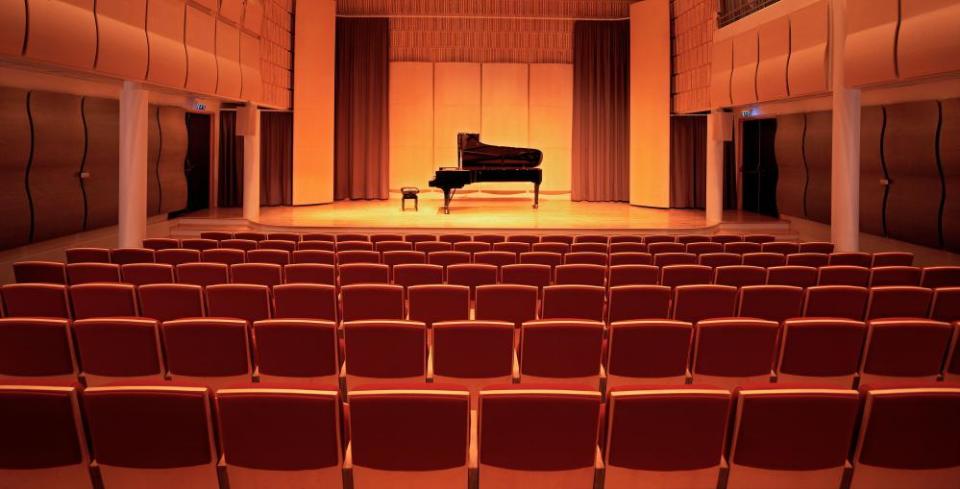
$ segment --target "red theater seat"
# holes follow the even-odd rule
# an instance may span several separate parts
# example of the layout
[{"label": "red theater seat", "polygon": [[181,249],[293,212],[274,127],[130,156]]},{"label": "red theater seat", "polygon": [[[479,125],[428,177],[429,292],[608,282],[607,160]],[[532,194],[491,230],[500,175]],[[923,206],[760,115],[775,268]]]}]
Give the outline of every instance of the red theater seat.
[{"label": "red theater seat", "polygon": [[494,265],[498,267],[517,263],[518,257],[516,253],[501,251],[490,251],[486,252],[479,252],[474,255],[474,262],[480,264],[487,264]]},{"label": "red theater seat", "polygon": [[851,442],[858,417],[859,401],[858,393],[854,390],[828,389],[747,388],[737,393],[737,409],[730,453],[730,469],[726,488],[733,489],[770,487],[791,488],[839,488],[843,480]]},{"label": "red theater seat", "polygon": [[519,355],[521,383],[558,382],[574,385],[582,385],[593,390],[598,389],[600,384],[604,328],[604,324],[598,321],[545,319],[523,323],[521,330],[521,347]]},{"label": "red theater seat", "polygon": [[232,489],[251,489],[269,487],[308,488],[342,488],[342,464],[340,432],[340,401],[334,384],[313,390],[258,388],[221,389],[216,396],[219,429],[226,473]]},{"label": "red theater seat", "polygon": [[723,457],[731,400],[730,391],[704,388],[637,389],[625,387],[610,392],[607,415],[609,430],[607,438],[604,487],[608,489],[631,489],[639,487],[654,487],[694,489],[716,489],[724,462]]},{"label": "red theater seat", "polygon": [[714,269],[701,265],[668,265],[661,268],[660,284],[671,288],[684,285],[703,284],[708,284],[712,283],[714,274]]},{"label": "red theater seat", "polygon": [[141,316],[162,321],[195,317],[202,317],[204,313],[204,301],[203,290],[200,285],[182,284],[146,284],[137,288]]},{"label": "red theater seat", "polygon": [[960,287],[960,266],[938,266],[936,267],[928,267],[924,268],[921,281],[921,286],[929,288],[952,287]]},{"label": "red theater seat", "polygon": [[517,255],[531,251],[531,244],[526,242],[521,242],[508,240],[507,242],[497,243],[494,244],[492,250],[497,251],[511,252]]},{"label": "red theater seat", "polygon": [[529,264],[524,264],[506,265],[501,268],[501,273],[502,283],[509,284],[529,285],[537,287],[540,295],[542,296],[543,288],[551,284],[552,278],[552,270],[549,265],[537,264]]},{"label": "red theater seat", "polygon": [[512,238],[507,241],[521,241],[532,245],[537,242],[549,242],[564,243],[568,245],[572,245],[574,241],[574,237],[570,235],[545,235],[539,238],[534,236],[526,237],[522,240]]},{"label": "red theater seat", "polygon": [[786,256],[780,253],[766,252],[762,252],[758,253],[747,253],[742,256],[742,263],[745,265],[756,266],[766,268],[781,266],[786,265]]},{"label": "red theater seat", "polygon": [[68,319],[72,317],[66,286],[55,284],[33,283],[25,283],[21,284],[9,284],[1,286],[4,306],[3,310],[6,317],[39,317]]},{"label": "red theater seat", "polygon": [[775,241],[761,244],[761,251],[767,253],[774,253],[784,255],[800,252],[800,244],[793,242],[782,242]]},{"label": "red theater seat", "polygon": [[336,235],[328,233],[305,233],[301,235],[301,241],[314,241],[335,242],[337,239]]},{"label": "red theater seat", "polygon": [[816,268],[823,266],[827,266],[829,262],[829,255],[820,253],[804,252],[787,255],[787,265],[794,266],[804,266]]},{"label": "red theater seat", "polygon": [[341,286],[356,284],[373,283],[388,284],[390,277],[390,269],[389,265],[370,263],[349,263],[338,266],[339,278]]},{"label": "red theater seat", "polygon": [[726,318],[735,316],[736,308],[737,288],[723,285],[684,285],[675,288],[673,303],[673,319],[695,323],[703,319],[718,318]]},{"label": "red theater seat", "polygon": [[953,384],[909,388],[870,389],[865,395],[863,415],[853,463],[852,489],[881,488],[885,489],[904,488],[947,489],[955,486],[960,477],[960,416],[960,391]]},{"label": "red theater seat", "polygon": [[377,233],[369,236],[369,240],[375,245],[382,242],[403,242],[405,237],[401,234],[389,233]]},{"label": "red theater seat", "polygon": [[652,242],[646,241],[647,248],[647,252],[655,256],[662,253],[682,253],[686,252],[686,245],[669,241],[656,241]]},{"label": "red theater seat", "polygon": [[913,266],[914,254],[907,252],[876,252],[878,253],[873,253],[871,267],[904,266]]},{"label": "red theater seat", "polygon": [[807,317],[827,317],[844,318],[859,321],[864,319],[868,300],[868,292],[867,288],[844,285],[825,285],[806,288],[803,315]]},{"label": "red theater seat", "polygon": [[564,257],[565,256],[558,253],[544,252],[524,252],[519,255],[519,264],[537,264],[550,266],[551,269],[563,263]]},{"label": "red theater seat", "polygon": [[357,263],[363,263],[376,264],[380,263],[381,257],[378,252],[369,250],[349,250],[345,251],[338,251],[336,254],[337,265],[343,265]]},{"label": "red theater seat", "polygon": [[834,252],[834,244],[830,242],[801,242],[799,245],[799,253],[813,253],[826,254],[828,255]]},{"label": "red theater seat", "polygon": [[270,290],[267,286],[251,284],[219,284],[206,287],[205,291],[207,316],[213,317],[242,319],[250,323],[271,318],[270,295]]},{"label": "red theater seat", "polygon": [[647,319],[643,320],[619,321],[610,324],[609,335],[609,352],[607,356],[607,389],[633,384],[655,385],[664,384],[684,384],[688,376],[687,370],[693,334],[693,327],[690,323],[679,321]]},{"label": "red theater seat", "polygon": [[[680,235],[676,236],[676,242],[685,244],[706,242],[710,242],[712,241],[710,236],[704,235],[687,234],[685,235]],[[736,239],[739,240],[739,237]]]},{"label": "red theater seat", "polygon": [[342,241],[338,240],[336,243],[336,251],[339,253],[349,251],[373,251],[374,248],[372,243],[368,241],[352,240],[348,241]]},{"label": "red theater seat", "polygon": [[949,348],[954,330],[950,323],[919,319],[877,319],[869,322],[868,334],[860,374],[861,385],[869,385],[873,383],[905,381],[935,381],[940,373]]},{"label": "red theater seat", "polygon": [[556,253],[562,255],[571,251],[571,245],[566,243],[552,242],[543,242],[541,243],[534,243],[530,249],[534,252],[541,252]]},{"label": "red theater seat", "polygon": [[613,265],[609,266],[609,283],[610,287],[624,285],[656,285],[659,281],[659,268],[650,264],[633,264]]},{"label": "red theater seat", "polygon": [[949,322],[960,321],[960,287],[944,287],[935,289],[934,294],[930,317],[935,320]]},{"label": "red theater seat", "polygon": [[241,284],[247,284],[264,285],[270,287],[283,283],[283,268],[280,264],[266,263],[243,263],[230,266],[231,282]]},{"label": "red theater seat", "polygon": [[617,237],[612,237],[609,247],[609,253],[647,253],[647,246],[640,241],[613,241],[613,239]]},{"label": "red theater seat", "polygon": [[870,253],[856,252],[848,252],[840,253],[834,252],[829,255],[829,265],[837,265],[854,266],[867,268],[871,267],[872,261],[872,256]]},{"label": "red theater seat", "polygon": [[384,390],[379,386],[372,386],[368,389],[354,390],[349,393],[350,418],[348,428],[351,438],[347,456],[351,462],[354,488],[361,489],[395,487],[424,488],[454,488],[467,487],[469,461],[476,441],[471,439],[471,422],[469,393],[457,387],[408,385],[399,391]]},{"label": "red theater seat", "polygon": [[317,284],[336,285],[336,266],[328,264],[306,263],[296,263],[283,267],[284,282],[289,284],[298,283]]},{"label": "red theater seat", "polygon": [[312,319],[332,321],[336,321],[338,306],[336,288],[331,284],[294,283],[275,286],[273,292],[275,303],[275,317],[279,319]]},{"label": "red theater seat", "polygon": [[393,269],[393,280],[394,284],[407,288],[414,285],[431,284],[438,284],[443,283],[443,269],[440,265],[418,264],[398,264]]},{"label": "red theater seat", "polygon": [[490,243],[474,241],[463,241],[461,242],[454,243],[454,250],[470,253],[472,255],[475,253],[487,251],[491,251],[491,245]]},{"label": "red theater seat", "polygon": [[643,236],[643,243],[647,244],[649,249],[649,245],[653,244],[662,243],[672,243],[677,242],[677,238],[671,235],[657,234],[652,234],[650,235]]},{"label": "red theater seat", "polygon": [[767,234],[748,234],[744,235],[743,242],[749,242],[763,244],[777,241],[776,240],[776,236]]},{"label": "red theater seat", "polygon": [[422,322],[401,320],[365,320],[361,321],[346,321],[342,324],[345,346],[345,355],[344,370],[347,387],[351,390],[366,384],[383,384],[388,383],[399,384],[412,382],[425,383],[427,376],[426,326]]},{"label": "red theater seat", "polygon": [[100,317],[134,317],[139,315],[137,304],[135,287],[130,284],[108,283],[89,283],[69,287],[70,301],[72,306],[74,319],[82,319]]},{"label": "red theater seat", "polygon": [[450,243],[441,241],[419,241],[414,244],[414,250],[428,254],[439,251],[452,251],[454,246]]},{"label": "red theater seat", "polygon": [[762,251],[762,247],[761,244],[751,242],[744,241],[740,242],[732,242],[724,244],[724,252],[738,254],[742,255],[750,253],[757,253]]},{"label": "red theater seat", "polygon": [[614,252],[609,255],[609,266],[626,265],[653,265],[653,256],[645,252]]},{"label": "red theater seat", "polygon": [[585,252],[607,254],[609,250],[607,243],[595,242],[577,242],[570,246],[570,252]]},{"label": "red theater seat", "polygon": [[110,250],[110,262],[120,265],[132,263],[151,263],[155,262],[155,252],[149,249],[133,248],[120,248]]},{"label": "red theater seat", "polygon": [[468,242],[472,241],[472,236],[465,234],[454,233],[452,234],[441,234],[437,237],[438,241],[454,244],[461,242]]},{"label": "red theater seat", "polygon": [[734,265],[718,267],[714,270],[713,283],[720,285],[726,285],[738,287],[764,285],[766,278],[766,270],[762,267],[743,265]]},{"label": "red theater seat", "polygon": [[697,322],[696,329],[692,370],[694,384],[711,385],[732,388],[750,383],[766,383],[770,381],[774,360],[776,355],[780,325],[776,322],[747,318],[736,319],[709,319]]},{"label": "red theater seat", "polygon": [[66,263],[83,263],[87,262],[102,263],[110,263],[110,250],[105,248],[91,248],[69,248],[65,250]]},{"label": "red theater seat", "polygon": [[405,318],[404,301],[404,288],[399,285],[373,284],[355,284],[342,287],[341,294],[342,321],[373,320],[401,320]]},{"label": "red theater seat", "polygon": [[336,250],[336,244],[332,241],[308,241],[304,240],[297,243],[297,251],[324,251],[334,253]]},{"label": "red theater seat", "polygon": [[180,248],[178,249],[168,249],[158,250],[155,255],[156,263],[169,264],[174,266],[182,263],[197,262],[201,262],[201,252],[194,249],[186,249]]},{"label": "red theater seat", "polygon": [[742,256],[734,253],[708,253],[699,256],[697,263],[701,265],[713,267],[740,265],[742,264]]},{"label": "red theater seat", "polygon": [[290,252],[285,250],[269,249],[258,249],[256,250],[251,250],[246,252],[246,263],[251,264],[274,264],[282,266],[290,263]]},{"label": "red theater seat", "polygon": [[605,235],[588,235],[576,235],[574,238],[574,244],[585,243],[598,243],[607,244],[609,240],[609,237]]},{"label": "red theater seat", "polygon": [[847,285],[861,287],[865,287],[869,286],[870,272],[869,268],[849,265],[831,265],[819,268],[818,285]]},{"label": "red theater seat", "polygon": [[580,319],[598,321],[604,321],[605,287],[582,285],[554,285],[543,288],[542,319]]},{"label": "red theater seat", "polygon": [[200,236],[202,240],[203,239],[207,239],[219,241],[225,240],[234,238],[234,234],[229,232],[207,231],[209,232],[201,232]]},{"label": "red theater seat", "polygon": [[429,328],[433,323],[441,321],[466,320],[470,318],[470,290],[468,286],[438,284],[436,285],[418,285],[410,287],[407,291],[409,303],[409,320],[423,322]]},{"label": "red theater seat", "polygon": [[738,316],[782,322],[788,319],[802,316],[804,290],[799,287],[780,285],[743,286],[740,291],[738,310]]},{"label": "red theater seat", "polygon": [[109,283],[118,283],[121,281],[120,272],[120,266],[115,264],[99,263],[75,263],[66,265],[67,280],[69,284],[74,285],[88,283],[102,282]]},{"label": "red theater seat", "polygon": [[32,283],[67,284],[66,269],[64,263],[41,261],[22,261],[13,263],[13,271],[16,283]]},{"label": "red theater seat", "polygon": [[249,231],[239,232],[235,233],[235,239],[240,239],[253,241],[258,242],[266,240],[268,236],[266,233],[257,232]]},{"label": "red theater seat", "polygon": [[448,266],[455,264],[466,264],[471,262],[471,257],[469,253],[458,251],[439,251],[428,253],[427,258],[427,263],[444,267],[445,271]]},{"label": "red theater seat", "polygon": [[533,320],[537,318],[538,290],[536,286],[513,284],[501,284],[497,285],[484,285],[477,287],[475,316],[476,320],[503,321],[511,323],[518,329],[524,322]]},{"label": "red theater seat", "polygon": [[414,244],[425,241],[437,241],[437,235],[433,234],[428,234],[415,233],[411,234],[406,234],[403,239]]},{"label": "red theater seat", "polygon": [[483,387],[496,384],[509,384],[514,380],[516,361],[514,350],[514,323],[499,321],[481,321],[455,321],[437,322],[433,324],[433,337],[432,376],[435,383],[458,385],[467,387],[471,394],[474,399]]},{"label": "red theater seat", "polygon": [[87,386],[100,386],[121,383],[130,385],[149,384],[161,384],[165,382],[165,369],[157,320],[141,318],[99,318],[74,321],[73,328],[80,361],[83,366],[83,375]]},{"label": "red theater seat", "polygon": [[260,384],[308,385],[313,388],[321,388],[332,385],[336,386],[338,382],[338,374],[340,363],[336,323],[328,320],[302,319],[278,319],[259,321],[253,324],[253,347]]},{"label": "red theater seat", "polygon": [[861,352],[866,338],[867,328],[863,322],[844,319],[806,318],[785,320],[782,339],[783,345],[777,365],[778,383],[810,383],[814,385],[828,385],[840,388],[851,388],[859,369]]},{"label": "red theater seat", "polygon": [[142,241],[143,248],[156,251],[168,249],[175,249],[180,248],[180,244],[179,240],[171,238],[147,238]]},{"label": "red theater seat", "polygon": [[927,288],[907,286],[885,286],[871,288],[868,302],[866,319],[893,318],[928,318],[933,298],[933,291]]},{"label": "red theater seat", "polygon": [[336,253],[332,251],[312,250],[305,249],[296,251],[292,254],[291,263],[296,264],[307,263],[331,265],[336,265]]},{"label": "red theater seat", "polygon": [[219,284],[225,284],[229,282],[229,270],[228,265],[221,263],[187,263],[176,266],[177,283],[180,283],[204,286]]},{"label": "red theater seat", "polygon": [[716,234],[711,237],[711,241],[720,243],[724,244],[732,242],[743,242],[743,236],[735,234]]},{"label": "red theater seat", "polygon": [[387,251],[382,254],[382,263],[390,267],[392,276],[393,269],[396,265],[407,264],[426,264],[426,254],[418,251],[404,251]]},{"label": "red theater seat", "polygon": [[468,264],[454,264],[447,267],[447,283],[453,285],[460,285],[468,287],[470,292],[470,298],[474,300],[476,293],[476,289],[478,286],[494,284],[498,282],[499,269],[493,265],[470,263]]},{"label": "red theater seat", "polygon": [[663,267],[671,265],[695,265],[698,261],[698,256],[690,253],[676,253],[669,252],[665,253],[654,254],[654,266]]},{"label": "red theater seat", "polygon": [[485,488],[566,489],[592,488],[600,453],[597,447],[601,398],[599,391],[583,391],[532,385],[528,386],[506,386],[482,391],[480,395],[479,424],[479,476]]},{"label": "red theater seat", "polygon": [[76,387],[10,386],[0,386],[0,403],[3,407],[3,414],[0,418],[0,461],[0,479],[7,488],[37,488],[90,489],[94,488],[90,470],[90,459],[79,407]]},{"label": "red theater seat", "polygon": [[700,255],[710,253],[719,253],[723,252],[723,245],[719,243],[709,242],[695,242],[687,244],[686,243],[685,252]]},{"label": "red theater seat", "polygon": [[654,285],[624,285],[609,287],[608,308],[608,315],[607,322],[612,322],[645,319],[668,319],[670,315],[670,303],[672,292],[669,287]]},{"label": "red theater seat", "polygon": [[185,382],[203,385],[214,391],[219,388],[224,388],[234,383],[249,382],[251,378],[250,354],[248,348],[248,323],[238,319],[212,318],[194,318],[162,322],[161,330],[169,375],[174,382]]},{"label": "red theater seat", "polygon": [[480,234],[474,236],[473,240],[477,242],[487,243],[492,246],[494,243],[507,241],[505,235],[495,234]]},{"label": "red theater seat", "polygon": [[919,286],[921,282],[922,269],[910,266],[883,266],[871,268],[870,287],[885,286]]},{"label": "red theater seat", "polygon": [[772,267],[767,269],[767,285],[779,285],[794,286],[804,288],[812,287],[817,285],[818,277],[818,269],[814,267],[790,265],[792,266]]},{"label": "red theater seat", "polygon": [[589,264],[567,264],[556,267],[556,284],[561,285],[569,284],[582,285],[605,286],[606,282],[607,268],[601,265]]},{"label": "red theater seat", "polygon": [[[49,318],[2,318],[0,322],[0,384],[57,385],[76,385],[78,369],[74,354],[73,341],[68,320]],[[4,464],[0,463],[0,475]]]},{"label": "red theater seat", "polygon": [[297,248],[297,242],[290,240],[276,240],[271,239],[267,240],[259,241],[258,248],[261,250],[275,250],[286,251],[288,254],[294,252]]},{"label": "red theater seat", "polygon": [[400,240],[396,241],[380,241],[375,243],[375,250],[383,254],[387,252],[406,251],[413,251],[413,244],[409,242]]},{"label": "red theater seat", "polygon": [[84,390],[83,402],[96,463],[99,467],[104,487],[114,489],[167,489],[174,487],[197,489],[218,489],[217,458],[211,423],[208,389],[197,387],[147,386],[143,387],[95,387]]},{"label": "red theater seat", "polygon": [[[573,251],[562,256],[564,264],[591,264],[603,266],[607,266],[608,255],[606,253],[585,251]],[[523,261],[521,255],[521,263]]]},{"label": "red theater seat", "polygon": [[273,232],[267,234],[267,239],[270,240],[288,241],[298,243],[301,239],[301,235],[298,233],[284,232]]},{"label": "red theater seat", "polygon": [[230,265],[242,263],[246,262],[246,255],[243,250],[228,248],[218,248],[216,249],[203,250],[201,253],[201,261],[209,263],[217,263],[226,265]]}]

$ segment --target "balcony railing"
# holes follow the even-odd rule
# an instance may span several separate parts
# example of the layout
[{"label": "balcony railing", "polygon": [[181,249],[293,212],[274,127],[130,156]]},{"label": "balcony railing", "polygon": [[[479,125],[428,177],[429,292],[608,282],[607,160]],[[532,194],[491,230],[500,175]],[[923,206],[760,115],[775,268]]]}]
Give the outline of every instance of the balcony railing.
[{"label": "balcony railing", "polygon": [[722,27],[764,8],[778,2],[780,0],[719,0],[719,6],[720,10],[718,20],[719,26]]}]

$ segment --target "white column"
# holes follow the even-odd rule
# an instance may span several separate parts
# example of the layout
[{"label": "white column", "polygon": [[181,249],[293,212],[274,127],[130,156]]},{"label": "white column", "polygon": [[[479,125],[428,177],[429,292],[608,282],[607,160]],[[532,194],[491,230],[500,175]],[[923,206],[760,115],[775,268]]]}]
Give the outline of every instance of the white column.
[{"label": "white column", "polygon": [[723,208],[723,161],[724,155],[723,148],[722,113],[718,111],[711,111],[707,117],[706,180],[706,222],[708,226],[722,222]]},{"label": "white column", "polygon": [[860,89],[846,88],[844,60],[846,31],[846,0],[831,0],[832,90],[832,137],[831,208],[831,238],[837,250],[846,252],[859,251],[859,202],[861,110]]},{"label": "white column", "polygon": [[237,120],[239,124],[245,124],[244,130],[238,132],[242,134],[244,142],[243,199],[243,217],[249,221],[258,222],[260,214],[260,115],[256,105],[249,104],[239,110]]},{"label": "white column", "polygon": [[138,248],[142,246],[142,240],[146,237],[147,195],[148,123],[149,106],[148,91],[135,82],[125,81],[120,95],[119,106],[119,138],[118,247],[125,248]]}]

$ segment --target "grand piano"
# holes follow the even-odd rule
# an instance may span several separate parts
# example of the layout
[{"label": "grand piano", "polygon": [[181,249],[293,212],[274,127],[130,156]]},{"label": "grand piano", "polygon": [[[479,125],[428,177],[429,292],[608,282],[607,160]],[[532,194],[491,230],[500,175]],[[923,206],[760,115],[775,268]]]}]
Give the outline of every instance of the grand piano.
[{"label": "grand piano", "polygon": [[458,135],[458,167],[442,167],[436,171],[434,179],[429,182],[429,186],[442,189],[444,193],[443,213],[449,214],[450,203],[456,191],[466,185],[479,182],[530,182],[534,184],[534,208],[538,208],[539,198],[539,188],[542,181],[542,170],[538,168],[542,160],[542,151],[535,149],[488,145],[481,142],[479,134],[462,133]]}]

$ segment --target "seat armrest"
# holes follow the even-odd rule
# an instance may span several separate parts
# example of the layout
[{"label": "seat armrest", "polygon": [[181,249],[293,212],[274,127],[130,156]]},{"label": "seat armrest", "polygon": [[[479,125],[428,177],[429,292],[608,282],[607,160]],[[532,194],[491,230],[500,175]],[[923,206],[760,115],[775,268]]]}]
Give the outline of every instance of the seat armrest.
[{"label": "seat armrest", "polygon": [[469,470],[473,470],[478,469],[478,410],[470,410],[470,429],[469,433],[470,439],[468,449],[468,459],[467,466]]},{"label": "seat armrest", "polygon": [[595,470],[604,470],[605,466],[602,453],[599,446],[597,444],[595,454],[595,464],[594,466]]},{"label": "seat armrest", "polygon": [[432,344],[427,346],[428,350],[426,370],[426,376],[427,382],[433,382],[434,375],[434,371],[433,367],[434,363],[434,350]]},{"label": "seat armrest", "polygon": [[347,446],[345,450],[343,465],[343,470],[352,470],[352,441],[347,443]]},{"label": "seat armrest", "polygon": [[520,369],[518,356],[515,348],[512,355],[512,376],[514,383],[519,383],[520,377]]},{"label": "seat armrest", "polygon": [[218,460],[217,465],[218,468],[225,468],[226,466],[225,459],[225,455],[221,455]]}]

